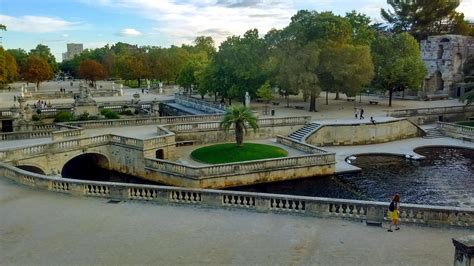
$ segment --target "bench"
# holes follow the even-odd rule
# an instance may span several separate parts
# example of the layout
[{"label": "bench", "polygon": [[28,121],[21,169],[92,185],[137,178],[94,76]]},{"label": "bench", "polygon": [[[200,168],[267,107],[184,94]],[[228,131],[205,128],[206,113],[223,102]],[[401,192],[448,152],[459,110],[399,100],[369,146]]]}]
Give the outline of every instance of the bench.
[{"label": "bench", "polygon": [[372,100],[373,101],[369,101],[369,104],[373,105],[372,104],[376,105],[380,102],[376,101]]},{"label": "bench", "polygon": [[277,106],[281,103],[278,102],[272,102],[273,105]]},{"label": "bench", "polygon": [[349,102],[353,102],[356,100],[353,98],[347,98],[347,101]]},{"label": "bench", "polygon": [[304,109],[304,106],[295,106],[295,109],[302,110]]}]

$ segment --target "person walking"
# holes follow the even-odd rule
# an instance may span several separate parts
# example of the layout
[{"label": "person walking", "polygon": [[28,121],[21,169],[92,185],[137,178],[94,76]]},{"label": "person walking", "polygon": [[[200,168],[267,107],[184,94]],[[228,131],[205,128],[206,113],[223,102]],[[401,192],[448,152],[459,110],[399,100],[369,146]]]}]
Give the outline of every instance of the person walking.
[{"label": "person walking", "polygon": [[364,110],[361,106],[360,109],[360,115],[359,115],[361,120],[364,119],[363,114],[364,114]]},{"label": "person walking", "polygon": [[398,222],[400,210],[400,196],[399,194],[395,194],[393,197],[388,209],[388,216],[391,220],[391,223],[388,230],[386,231],[391,232],[393,232],[392,227],[393,226],[395,226],[395,230],[400,230],[400,227],[398,226]]},{"label": "person walking", "polygon": [[376,125],[376,122],[372,116],[370,118],[371,123],[374,125]]},{"label": "person walking", "polygon": [[359,108],[355,107],[354,109],[355,109],[354,113],[356,120],[358,118],[359,110]]}]

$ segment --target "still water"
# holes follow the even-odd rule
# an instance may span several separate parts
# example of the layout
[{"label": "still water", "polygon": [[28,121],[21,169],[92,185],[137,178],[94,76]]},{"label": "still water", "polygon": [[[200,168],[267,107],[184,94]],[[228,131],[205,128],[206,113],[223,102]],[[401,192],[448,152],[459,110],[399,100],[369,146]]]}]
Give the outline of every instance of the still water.
[{"label": "still water", "polygon": [[[232,188],[227,190],[233,190],[295,195],[364,200],[389,201],[394,193],[400,193],[402,202],[409,203],[433,205],[467,207],[474,207],[474,150],[442,147],[419,148],[415,152],[427,157],[418,161],[411,161],[399,156],[383,155],[365,155],[357,157],[352,163],[361,168],[361,172],[357,173],[323,177],[319,177]],[[69,178],[147,184],[159,184],[135,177],[90,166],[85,169],[79,164],[68,171],[63,172],[64,177]]]},{"label": "still water", "polygon": [[411,161],[399,156],[383,155],[368,155],[358,156],[353,164],[363,169],[358,173],[324,177],[320,177],[267,184],[263,184],[243,187],[232,189],[244,191],[324,197],[384,201],[389,201],[391,196],[395,193],[400,193],[403,202],[409,203],[447,206],[474,207],[474,150],[440,147],[419,148],[415,152],[427,157],[419,161]]}]

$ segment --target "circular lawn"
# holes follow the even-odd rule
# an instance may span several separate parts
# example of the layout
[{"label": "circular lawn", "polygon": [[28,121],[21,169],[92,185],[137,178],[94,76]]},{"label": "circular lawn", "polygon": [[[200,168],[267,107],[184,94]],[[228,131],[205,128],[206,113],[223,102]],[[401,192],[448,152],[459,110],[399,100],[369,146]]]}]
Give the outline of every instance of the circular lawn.
[{"label": "circular lawn", "polygon": [[199,162],[210,164],[216,164],[238,162],[256,160],[275,158],[286,157],[288,154],[287,150],[274,146],[262,144],[248,143],[244,143],[242,147],[238,147],[235,143],[225,143],[223,144],[217,144],[196,149],[191,154],[191,158]]}]

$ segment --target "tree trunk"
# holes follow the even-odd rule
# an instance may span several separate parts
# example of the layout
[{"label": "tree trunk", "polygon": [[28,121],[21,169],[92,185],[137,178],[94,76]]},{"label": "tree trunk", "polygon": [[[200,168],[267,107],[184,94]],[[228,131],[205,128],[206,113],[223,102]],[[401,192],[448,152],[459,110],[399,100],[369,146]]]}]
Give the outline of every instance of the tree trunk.
[{"label": "tree trunk", "polygon": [[242,124],[237,122],[235,125],[235,137],[236,143],[238,147],[242,147],[243,145],[243,126]]},{"label": "tree trunk", "polygon": [[291,107],[290,106],[289,101],[289,94],[286,95],[287,104],[287,108]]},{"label": "tree trunk", "polygon": [[393,106],[392,105],[392,99],[393,89],[391,86],[389,89],[389,107]]},{"label": "tree trunk", "polygon": [[340,89],[336,89],[336,93],[335,100],[339,100],[340,99],[339,90]]},{"label": "tree trunk", "polygon": [[318,111],[316,109],[316,95],[314,91],[311,91],[310,100],[310,106],[309,110],[310,112],[314,112]]},{"label": "tree trunk", "polygon": [[39,90],[39,87],[40,81],[37,81],[36,84],[36,90]]},{"label": "tree trunk", "polygon": [[326,91],[326,105],[328,105],[328,88]]},{"label": "tree trunk", "polygon": [[141,80],[139,79],[137,79],[138,84],[138,88],[142,87],[141,86]]}]

